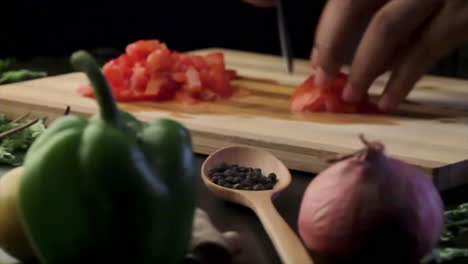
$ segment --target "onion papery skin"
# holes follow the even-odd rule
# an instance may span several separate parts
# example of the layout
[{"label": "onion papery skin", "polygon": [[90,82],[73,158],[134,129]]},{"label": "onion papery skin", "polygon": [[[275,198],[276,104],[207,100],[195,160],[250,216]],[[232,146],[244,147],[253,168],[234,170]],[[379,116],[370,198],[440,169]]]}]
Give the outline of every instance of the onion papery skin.
[{"label": "onion papery skin", "polygon": [[385,154],[381,144],[370,144],[363,152],[335,163],[316,176],[307,187],[302,200],[298,220],[299,233],[307,248],[322,256],[363,262],[367,260],[376,263],[416,263],[436,246],[444,228],[444,205],[439,193],[427,174],[415,167]]}]

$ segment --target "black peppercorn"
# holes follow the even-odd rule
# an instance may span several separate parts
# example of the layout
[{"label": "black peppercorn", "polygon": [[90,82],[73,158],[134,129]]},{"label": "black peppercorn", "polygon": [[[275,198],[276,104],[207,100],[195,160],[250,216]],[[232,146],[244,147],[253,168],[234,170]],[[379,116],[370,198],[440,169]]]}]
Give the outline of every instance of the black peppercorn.
[{"label": "black peppercorn", "polygon": [[269,173],[268,176],[263,175],[261,168],[244,167],[237,164],[228,164],[223,162],[209,170],[209,175],[208,175],[212,182],[221,186],[228,188],[232,188],[242,190],[269,190],[273,188],[277,181],[277,177],[275,173]]}]

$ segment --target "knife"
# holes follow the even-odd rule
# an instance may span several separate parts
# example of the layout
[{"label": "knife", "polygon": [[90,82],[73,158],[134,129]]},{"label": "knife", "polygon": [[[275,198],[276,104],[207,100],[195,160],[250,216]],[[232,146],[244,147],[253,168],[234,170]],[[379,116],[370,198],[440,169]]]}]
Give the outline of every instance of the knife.
[{"label": "knife", "polygon": [[288,72],[290,75],[293,71],[293,57],[290,40],[290,36],[287,27],[287,23],[284,11],[283,2],[283,0],[276,0],[277,18],[279,34],[280,37],[281,51],[283,58],[285,58]]}]

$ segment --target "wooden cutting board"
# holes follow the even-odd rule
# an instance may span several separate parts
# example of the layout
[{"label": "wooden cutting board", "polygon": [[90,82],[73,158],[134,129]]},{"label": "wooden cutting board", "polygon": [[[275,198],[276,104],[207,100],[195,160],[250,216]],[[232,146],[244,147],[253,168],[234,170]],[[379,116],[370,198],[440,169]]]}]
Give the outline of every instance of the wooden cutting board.
[{"label": "wooden cutting board", "polygon": [[[145,102],[120,104],[121,108],[130,111],[143,120],[167,117],[181,121],[192,131],[195,151],[199,153],[208,154],[219,148],[233,144],[257,146],[270,151],[286,163],[289,168],[316,173],[327,167],[325,158],[335,154],[346,154],[360,149],[362,145],[358,138],[358,133],[364,133],[369,140],[380,140],[386,145],[389,153],[421,168],[431,175],[439,189],[444,190],[468,183],[468,81],[427,76],[421,80],[397,113],[391,116],[378,116],[316,113],[300,114],[291,114],[288,110],[288,100],[295,87],[313,73],[306,60],[295,60],[296,72],[292,75],[287,74],[284,61],[279,57],[222,49],[209,49],[194,52],[202,54],[216,50],[224,52],[228,67],[237,70],[241,78],[232,82],[239,91],[236,96],[226,101],[186,106],[172,103],[159,103]],[[7,85],[0,86],[0,111],[15,115],[30,111],[39,116],[46,115],[52,119],[61,116],[67,105],[71,106],[72,113],[87,116],[97,113],[97,105],[93,99],[80,97],[76,92],[78,86],[88,83],[83,73],[72,73],[63,75]],[[372,87],[371,92],[375,94],[382,90],[387,76],[382,76]]]}]

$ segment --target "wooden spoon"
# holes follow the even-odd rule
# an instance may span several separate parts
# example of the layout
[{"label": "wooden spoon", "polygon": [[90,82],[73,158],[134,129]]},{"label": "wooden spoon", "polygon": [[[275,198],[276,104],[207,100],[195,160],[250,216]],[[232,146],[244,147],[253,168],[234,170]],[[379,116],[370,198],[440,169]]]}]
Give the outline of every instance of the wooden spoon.
[{"label": "wooden spoon", "polygon": [[[273,155],[268,152],[258,148],[238,146],[229,146],[221,149],[211,154],[204,162],[201,169],[202,180],[213,193],[223,199],[233,202],[241,204],[252,209],[258,216],[284,264],[312,264],[313,262],[307,251],[298,237],[278,213],[272,202],[272,198],[274,198],[291,183],[291,174],[285,165]],[[220,186],[212,182],[209,177],[209,170],[223,162],[246,167],[261,168],[262,172],[267,174],[272,172],[276,173],[278,181],[272,190],[260,190],[254,191],[233,189]]]}]

